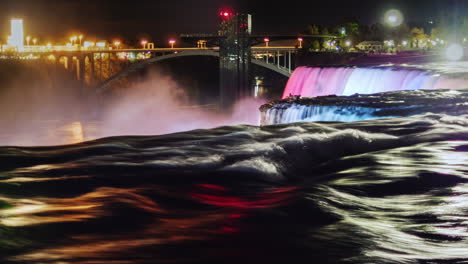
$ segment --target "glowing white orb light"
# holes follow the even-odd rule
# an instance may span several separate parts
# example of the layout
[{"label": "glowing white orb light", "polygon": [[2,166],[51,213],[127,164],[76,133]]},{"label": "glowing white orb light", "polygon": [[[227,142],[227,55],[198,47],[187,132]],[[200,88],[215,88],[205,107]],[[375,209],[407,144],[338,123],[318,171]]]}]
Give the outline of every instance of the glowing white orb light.
[{"label": "glowing white orb light", "polygon": [[452,44],[448,46],[446,52],[446,56],[449,60],[453,61],[457,61],[462,59],[464,55],[464,51],[463,47],[459,44]]},{"label": "glowing white orb light", "polygon": [[396,27],[401,25],[402,23],[403,25],[404,19],[403,15],[399,10],[393,9],[392,9],[388,11],[384,14],[386,24],[387,24],[392,27]]}]

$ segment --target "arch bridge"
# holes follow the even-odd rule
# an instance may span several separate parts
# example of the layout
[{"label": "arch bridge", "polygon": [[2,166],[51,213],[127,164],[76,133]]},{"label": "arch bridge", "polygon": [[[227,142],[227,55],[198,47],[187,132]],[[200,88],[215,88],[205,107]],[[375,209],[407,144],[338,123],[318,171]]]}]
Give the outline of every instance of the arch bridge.
[{"label": "arch bridge", "polygon": [[[119,79],[150,64],[156,63],[162,61],[181,57],[192,56],[207,56],[220,57],[219,47],[206,48],[166,48],[142,49],[91,50],[67,51],[31,52],[30,55],[46,60],[50,63],[55,63],[57,67],[63,67],[69,71],[77,80],[81,81],[84,86],[92,86],[100,87],[107,86],[114,80]],[[252,47],[252,54],[251,63],[270,70],[287,77],[290,76],[295,67],[294,58],[298,51],[297,47]]]}]

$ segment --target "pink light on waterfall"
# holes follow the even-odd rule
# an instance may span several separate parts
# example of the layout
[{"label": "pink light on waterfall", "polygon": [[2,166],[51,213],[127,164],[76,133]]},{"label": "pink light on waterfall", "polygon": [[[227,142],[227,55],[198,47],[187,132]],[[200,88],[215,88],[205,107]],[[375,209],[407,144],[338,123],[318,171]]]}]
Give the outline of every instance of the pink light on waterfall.
[{"label": "pink light on waterfall", "polygon": [[291,96],[312,97],[332,95],[342,95],[347,96],[355,94],[371,94],[384,92],[408,90],[431,89],[460,89],[468,87],[468,79],[452,78],[431,72],[417,69],[393,68],[388,67],[368,68],[344,67],[330,67],[326,68],[314,67],[299,67],[294,72],[290,78],[283,94],[283,99]]}]

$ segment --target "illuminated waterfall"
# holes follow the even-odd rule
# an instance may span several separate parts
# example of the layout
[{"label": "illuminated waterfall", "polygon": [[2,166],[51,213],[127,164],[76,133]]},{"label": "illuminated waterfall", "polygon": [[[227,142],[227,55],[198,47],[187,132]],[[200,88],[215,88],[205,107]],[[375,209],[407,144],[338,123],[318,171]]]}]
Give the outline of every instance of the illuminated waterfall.
[{"label": "illuminated waterfall", "polygon": [[293,95],[304,97],[313,97],[331,95],[337,95],[370,94],[393,91],[428,89],[459,89],[468,87],[468,83],[466,80],[460,81],[455,81],[451,79],[432,72],[415,69],[403,69],[391,67],[360,68],[352,67],[329,68],[309,67],[300,67],[294,71],[289,80],[283,95],[283,99]]},{"label": "illuminated waterfall", "polygon": [[[270,103],[261,107],[263,125],[284,124],[299,122],[317,122],[321,121],[338,122],[350,122],[402,116],[407,116],[435,111],[444,112],[444,107],[459,101],[458,107],[467,100],[466,93],[461,89],[468,88],[468,80],[463,75],[451,76],[432,70],[427,70],[403,67],[378,67],[368,68],[346,67],[299,67],[291,76],[283,95],[283,100]],[[442,98],[446,101],[431,101]],[[460,91],[440,91],[444,89]]]},{"label": "illuminated waterfall", "polygon": [[267,110],[262,121],[262,125],[275,124],[284,124],[300,122],[319,122],[323,121],[332,122],[353,122],[363,120],[369,120],[383,118],[392,116],[379,115],[380,110],[382,109],[357,106],[331,106],[309,105],[304,105],[293,103],[294,104],[275,107]]}]

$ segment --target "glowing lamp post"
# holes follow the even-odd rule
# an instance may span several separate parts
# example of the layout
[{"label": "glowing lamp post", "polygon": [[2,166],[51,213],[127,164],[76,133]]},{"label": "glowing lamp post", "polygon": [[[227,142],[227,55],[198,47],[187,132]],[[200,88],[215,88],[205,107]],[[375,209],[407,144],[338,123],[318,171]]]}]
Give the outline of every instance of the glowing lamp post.
[{"label": "glowing lamp post", "polygon": [[116,41],[115,40],[114,45],[116,48],[117,49],[119,49],[119,47],[121,43],[120,41]]},{"label": "glowing lamp post", "polygon": [[33,45],[36,45],[37,43],[37,38],[34,38],[33,41]]},{"label": "glowing lamp post", "polygon": [[268,38],[264,38],[265,46],[265,47],[269,47],[269,45],[270,39]]},{"label": "glowing lamp post", "polygon": [[399,10],[393,9],[391,9],[385,13],[385,23],[391,27],[396,27],[401,25],[402,23],[403,25],[404,19],[403,15]]},{"label": "glowing lamp post", "polygon": [[79,41],[79,44],[81,47],[82,43],[83,35],[81,35],[78,37]]},{"label": "glowing lamp post", "polygon": [[299,43],[299,48],[303,48],[302,42],[303,44],[303,38],[299,37],[298,39]]},{"label": "glowing lamp post", "polygon": [[143,47],[143,49],[146,49],[146,46],[148,42],[147,40],[143,40],[142,39],[141,44]]},{"label": "glowing lamp post", "polygon": [[172,39],[170,40],[169,41],[170,46],[171,44],[171,49],[174,49],[174,45],[176,42],[176,41]]},{"label": "glowing lamp post", "polygon": [[30,46],[30,43],[31,37],[29,36],[26,37],[27,46]]},{"label": "glowing lamp post", "polygon": [[77,36],[74,36],[70,38],[70,41],[72,45],[75,45],[78,38]]}]

